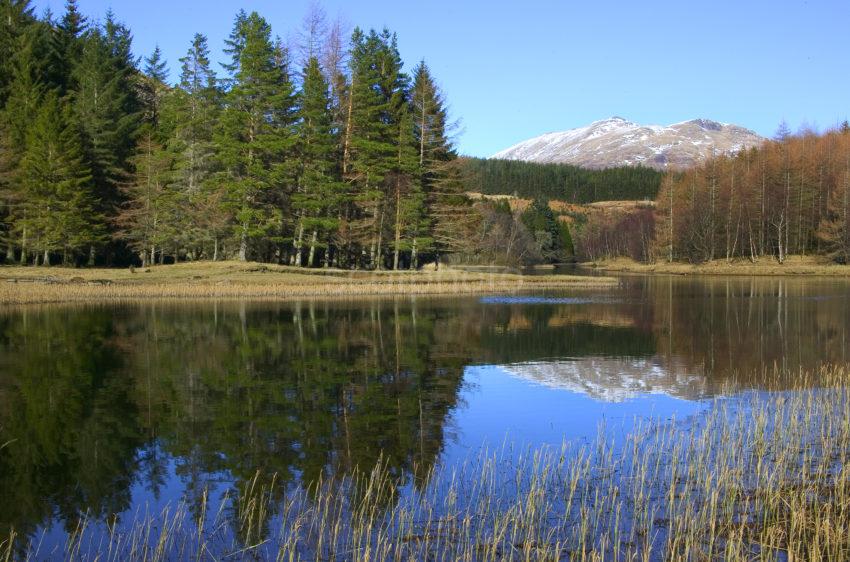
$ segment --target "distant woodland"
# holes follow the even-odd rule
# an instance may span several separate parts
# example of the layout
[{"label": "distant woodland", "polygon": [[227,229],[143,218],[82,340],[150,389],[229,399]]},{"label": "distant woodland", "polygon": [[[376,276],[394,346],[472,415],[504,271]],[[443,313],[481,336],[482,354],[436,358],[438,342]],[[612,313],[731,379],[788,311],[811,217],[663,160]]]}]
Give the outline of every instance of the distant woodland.
[{"label": "distant woodland", "polygon": [[766,257],[782,263],[788,255],[820,255],[839,263],[850,263],[850,124],[845,122],[833,130],[820,134],[805,130],[793,135],[783,124],[774,138],[760,147],[731,156],[717,157],[687,171],[666,174],[653,210],[645,209],[615,217],[598,216],[585,224],[577,243],[579,253],[592,259],[625,255],[642,261],[666,260],[698,263],[717,259],[758,261]]},{"label": "distant woodland", "polygon": [[612,200],[655,200],[664,174],[651,168],[636,166],[594,170],[566,164],[545,164],[507,160],[468,158],[463,161],[470,174],[468,184],[471,191],[492,195],[515,195],[521,198],[555,200],[573,203],[588,203]]},{"label": "distant woodland", "polygon": [[[782,130],[762,148],[714,159],[689,171],[665,173],[642,167],[587,170],[579,167],[459,157],[451,139],[455,127],[438,83],[424,60],[405,71],[395,34],[388,30],[346,29],[314,7],[297,27],[296,39],[284,44],[261,15],[242,11],[235,16],[220,69],[214,66],[205,35],[197,33],[176,65],[169,67],[159,50],[137,59],[132,51],[132,32],[110,11],[98,22],[83,17],[74,0],[67,0],[63,13],[36,16],[29,0],[0,0],[0,262],[36,265],[143,266],[189,260],[254,260],[299,266],[375,269],[414,269],[430,262],[521,264],[625,256],[641,260],[783,259],[790,254],[823,254],[845,263],[850,257],[848,222],[850,171],[850,126],[823,134]],[[595,202],[645,201],[621,212],[599,212]]]}]

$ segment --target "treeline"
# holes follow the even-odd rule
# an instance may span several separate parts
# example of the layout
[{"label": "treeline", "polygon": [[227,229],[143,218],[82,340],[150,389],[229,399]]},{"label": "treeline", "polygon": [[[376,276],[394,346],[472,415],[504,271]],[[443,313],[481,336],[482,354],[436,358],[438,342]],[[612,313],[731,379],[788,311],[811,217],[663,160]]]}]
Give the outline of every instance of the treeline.
[{"label": "treeline", "polygon": [[695,261],[718,259],[746,258],[754,262],[765,256],[774,256],[781,264],[789,254],[804,255],[817,254],[829,256],[843,264],[850,260],[850,127],[846,122],[836,130],[822,134],[806,131],[792,136],[783,125],[773,141],[735,156],[718,157],[684,173],[668,175],[657,200],[657,255],[665,259]]},{"label": "treeline", "polygon": [[850,124],[846,122],[824,135],[805,130],[793,136],[783,124],[774,139],[756,148],[730,156],[719,156],[685,172],[672,172],[665,176],[653,210],[646,208],[624,214],[592,214],[576,237],[577,252],[584,258],[594,259],[625,255],[641,261],[657,260],[703,262],[718,259],[745,259],[754,262],[769,256],[782,264],[788,255],[822,255],[841,263],[850,263]]},{"label": "treeline", "polygon": [[582,168],[566,164],[545,164],[510,160],[463,158],[463,165],[467,172],[469,190],[489,195],[515,195],[522,198],[556,200],[582,204],[610,200],[654,200],[658,193],[664,173],[646,167],[619,167],[599,170]]},{"label": "treeline", "polygon": [[71,0],[60,18],[35,16],[28,0],[0,0],[0,230],[2,259],[23,264],[147,264],[202,259],[246,259],[306,266],[381,268],[415,267],[422,261],[463,248],[475,223],[452,144],[445,102],[425,62],[420,62],[410,75],[404,72],[394,33],[355,29],[348,38],[340,24],[328,24],[320,10],[314,8],[305,20],[297,46],[287,46],[274,36],[270,24],[257,13],[238,12],[228,41],[223,76],[214,71],[205,35],[196,34],[180,64],[176,86],[169,83],[168,69],[159,49],[140,62],[131,54],[132,33],[109,12],[102,23],[88,22]]}]

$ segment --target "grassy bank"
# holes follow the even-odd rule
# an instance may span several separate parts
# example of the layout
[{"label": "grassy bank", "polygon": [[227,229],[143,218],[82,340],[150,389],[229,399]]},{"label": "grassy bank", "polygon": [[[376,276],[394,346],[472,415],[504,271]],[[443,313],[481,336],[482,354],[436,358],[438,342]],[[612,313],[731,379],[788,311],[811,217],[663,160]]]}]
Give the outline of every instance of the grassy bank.
[{"label": "grassy bank", "polygon": [[604,430],[595,441],[527,451],[486,452],[464,465],[421,482],[412,490],[399,494],[401,483],[380,464],[370,472],[285,491],[274,475],[259,473],[232,493],[225,507],[204,504],[200,512],[180,503],[157,513],[138,512],[133,520],[106,524],[83,517],[59,551],[45,552],[38,537],[5,536],[0,551],[6,559],[143,560],[183,559],[370,560],[772,560],[847,560],[850,552],[850,391],[850,369],[830,366],[813,373],[773,373],[798,381],[794,391],[750,393],[733,399],[716,399],[707,412],[689,420],[649,420],[616,441]]},{"label": "grassy bank", "polygon": [[772,258],[763,258],[755,263],[748,260],[715,260],[699,264],[660,261],[653,263],[642,263],[626,258],[610,259],[584,263],[583,266],[610,272],[649,273],[685,275],[732,275],[755,276],[799,275],[820,276],[850,276],[850,266],[836,264],[822,257],[800,256],[789,256],[782,265]]},{"label": "grassy bank", "polygon": [[309,270],[266,264],[234,262],[199,262],[137,269],[88,269],[13,267],[0,267],[0,304],[18,304],[164,298],[184,299],[233,298],[278,299],[305,297],[339,297],[369,295],[492,293],[519,292],[528,290],[610,286],[617,282],[610,278],[553,275],[529,276],[499,273],[467,272],[451,269],[427,272],[359,272],[340,270]]}]

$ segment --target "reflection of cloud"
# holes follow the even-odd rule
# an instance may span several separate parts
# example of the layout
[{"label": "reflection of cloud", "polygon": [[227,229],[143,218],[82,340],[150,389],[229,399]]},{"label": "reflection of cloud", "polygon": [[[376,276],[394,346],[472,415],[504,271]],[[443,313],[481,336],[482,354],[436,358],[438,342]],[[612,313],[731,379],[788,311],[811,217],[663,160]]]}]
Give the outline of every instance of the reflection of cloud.
[{"label": "reflection of cloud", "polygon": [[672,371],[652,358],[613,358],[591,357],[581,359],[509,364],[500,366],[505,372],[516,377],[553,388],[565,390],[586,395],[605,402],[620,402],[647,394],[664,394],[671,397],[693,400],[706,396],[708,392],[706,377],[684,373],[677,368]]}]

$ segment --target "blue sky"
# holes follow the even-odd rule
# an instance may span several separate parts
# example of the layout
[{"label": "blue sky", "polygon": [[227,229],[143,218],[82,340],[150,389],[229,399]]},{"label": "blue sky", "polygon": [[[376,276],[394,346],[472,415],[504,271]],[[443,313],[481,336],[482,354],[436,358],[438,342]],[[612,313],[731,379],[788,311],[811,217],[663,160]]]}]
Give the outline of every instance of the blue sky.
[{"label": "blue sky", "polygon": [[[640,123],[666,124],[701,117],[740,124],[769,137],[783,118],[795,129],[806,123],[824,130],[850,115],[850,0],[700,1],[563,1],[376,0],[351,2],[328,0],[320,3],[331,17],[340,15],[352,25],[390,28],[398,33],[400,49],[409,69],[424,56],[443,88],[454,117],[462,123],[456,139],[461,153],[485,157],[514,143],[539,134],[585,125],[592,121],[618,115]],[[176,77],[177,59],[184,54],[195,31],[205,32],[218,58],[237,9],[258,10],[284,39],[300,26],[310,0],[217,1],[213,0],[78,0],[83,13],[99,19],[109,7],[133,30],[136,54],[147,55],[159,43],[172,67],[172,78]],[[65,0],[34,0],[34,6],[61,14]]]}]

